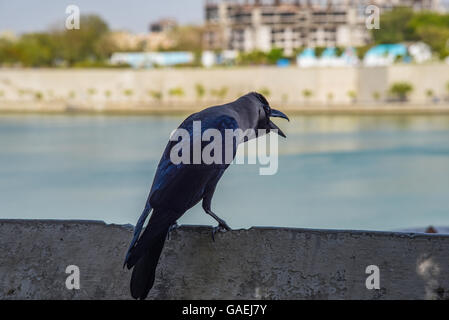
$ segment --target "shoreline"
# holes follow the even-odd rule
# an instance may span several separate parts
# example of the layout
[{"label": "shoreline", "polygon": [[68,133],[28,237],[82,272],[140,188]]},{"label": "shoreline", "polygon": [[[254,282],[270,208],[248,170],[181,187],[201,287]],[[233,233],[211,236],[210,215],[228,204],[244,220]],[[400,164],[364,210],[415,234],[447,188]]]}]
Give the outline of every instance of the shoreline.
[{"label": "shoreline", "polygon": [[[208,107],[220,104],[216,102],[192,104],[163,103],[157,106],[153,104],[134,102],[129,104],[123,103],[108,103],[95,107],[91,105],[74,105],[63,101],[43,102],[34,103],[30,102],[4,101],[0,103],[0,116],[14,114],[41,114],[88,115],[119,115],[117,116],[134,115],[173,116],[190,114],[204,109]],[[299,106],[290,105],[274,104],[278,108],[292,115],[449,115],[449,103],[429,105],[405,103],[390,103],[384,104],[328,105],[324,106],[321,104],[311,104]]]}]

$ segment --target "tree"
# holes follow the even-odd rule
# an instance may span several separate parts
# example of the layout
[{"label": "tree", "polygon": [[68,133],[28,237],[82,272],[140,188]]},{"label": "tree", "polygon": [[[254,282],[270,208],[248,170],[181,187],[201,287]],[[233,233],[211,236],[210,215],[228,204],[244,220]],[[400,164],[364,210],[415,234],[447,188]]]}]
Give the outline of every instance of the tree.
[{"label": "tree", "polygon": [[184,89],[180,87],[177,87],[170,89],[168,92],[169,95],[175,97],[183,97],[185,94],[184,90],[182,90]]},{"label": "tree", "polygon": [[432,50],[438,53],[439,57],[443,58],[449,55],[449,50],[447,46],[447,41],[449,38],[449,14],[442,14],[434,12],[415,12],[410,8],[396,8],[391,11],[382,14],[381,29],[373,29],[372,33],[375,43],[394,43],[408,41],[422,41],[428,44]]},{"label": "tree", "polygon": [[407,101],[407,95],[413,91],[413,87],[410,83],[406,82],[397,82],[392,84],[389,90],[390,94],[398,98],[400,100],[399,101],[403,102]]},{"label": "tree", "polygon": [[380,100],[381,96],[380,92],[376,91],[372,93],[372,95],[373,99],[377,102]]},{"label": "tree", "polygon": [[163,99],[163,95],[162,91],[152,90],[148,90],[148,92],[147,92],[154,100],[161,101]]},{"label": "tree", "polygon": [[206,91],[203,85],[199,83],[198,82],[195,86],[196,94],[198,99],[202,99],[204,96],[206,92]]},{"label": "tree", "polygon": [[353,103],[355,103],[357,100],[357,95],[356,91],[352,90],[351,90],[347,92],[348,97],[350,98]]},{"label": "tree", "polygon": [[414,33],[413,29],[409,24],[414,14],[413,9],[404,7],[394,8],[392,11],[390,11],[382,14],[381,23],[380,29],[372,29],[373,40],[377,43],[395,43],[410,40],[418,40]]},{"label": "tree", "polygon": [[324,47],[316,47],[315,50],[316,57],[321,57],[322,54],[326,48]]},{"label": "tree", "polygon": [[237,60],[237,63],[243,65],[252,65],[256,64],[257,65],[266,64],[268,63],[267,54],[262,51],[258,50],[254,50],[246,53],[244,52],[239,53]]},{"label": "tree", "polygon": [[19,63],[23,66],[27,67],[48,66],[52,66],[56,50],[56,43],[49,34],[41,33],[24,34],[18,41],[11,41],[4,39],[0,39],[0,61],[7,64]]},{"label": "tree", "polygon": [[438,54],[440,58],[444,58],[449,55],[449,51],[447,45],[447,41],[449,41],[449,28],[443,28],[436,26],[430,25],[425,26],[421,26],[417,28],[417,33],[421,39],[425,40],[428,45]]},{"label": "tree", "polygon": [[313,94],[313,92],[309,89],[304,89],[302,92],[302,94],[304,97],[307,102],[309,99]]},{"label": "tree", "polygon": [[363,59],[366,53],[372,46],[373,45],[367,45],[363,46],[360,46],[356,48],[356,52],[357,56],[359,59]]},{"label": "tree", "polygon": [[267,62],[270,64],[276,64],[278,60],[284,58],[283,49],[279,48],[273,48],[267,53],[266,58],[267,56]]},{"label": "tree", "polygon": [[58,44],[58,57],[64,60],[71,66],[78,62],[89,60],[100,60],[105,58],[105,51],[99,49],[98,43],[102,37],[106,35],[109,31],[108,24],[98,16],[94,15],[81,16],[81,28],[72,30],[56,30],[53,34]]}]

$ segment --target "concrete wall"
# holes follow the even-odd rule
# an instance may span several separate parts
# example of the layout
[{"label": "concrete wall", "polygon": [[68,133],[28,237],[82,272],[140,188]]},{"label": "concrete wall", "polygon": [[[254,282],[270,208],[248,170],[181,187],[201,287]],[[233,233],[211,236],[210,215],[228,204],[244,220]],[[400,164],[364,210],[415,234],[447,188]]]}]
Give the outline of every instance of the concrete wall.
[{"label": "concrete wall", "polygon": [[[386,68],[354,68],[346,67],[301,69],[296,67],[284,68],[268,67],[208,69],[166,69],[144,70],[116,69],[72,69],[68,70],[54,69],[0,69],[0,110],[5,108],[46,109],[86,108],[95,110],[112,109],[142,109],[149,108],[166,110],[168,108],[198,108],[231,100],[250,91],[270,91],[269,97],[273,104],[282,104],[283,108],[313,105],[352,105],[352,99],[347,93],[351,91],[357,93],[357,103],[373,103],[373,93],[377,91],[385,98],[388,87],[395,81],[404,81],[411,82],[415,89],[411,96],[411,103],[429,103],[425,90],[432,89],[441,99],[447,95],[446,85],[449,81],[449,64],[436,64],[434,65],[396,65]],[[195,88],[199,84],[205,88],[205,95],[199,99]],[[170,90],[181,88],[184,92],[183,96],[170,95]],[[219,97],[213,92],[224,88],[227,92],[224,97]],[[306,89],[311,90],[313,94],[311,98],[305,98],[302,93]],[[162,94],[162,99],[158,101],[149,91]]]},{"label": "concrete wall", "polygon": [[[157,279],[149,298],[154,299],[397,299],[449,299],[449,236],[379,232],[315,230],[268,228],[254,228],[217,234],[216,242],[211,241],[211,228],[186,226],[173,232],[164,249],[157,272]],[[101,222],[0,220],[0,299],[129,299],[128,289],[130,272],[122,269],[123,258],[132,233],[132,227],[105,224]],[[80,269],[81,290],[67,290],[65,286],[66,277],[65,270],[68,265],[77,265]],[[377,265],[380,269],[380,290],[368,290],[365,285],[366,277],[365,270],[368,265]]]},{"label": "concrete wall", "polygon": [[410,96],[410,101],[429,101],[429,97],[426,96],[426,90],[431,89],[437,97],[449,97],[449,65],[429,64],[431,65],[419,65],[415,66],[399,65],[389,68],[388,75],[388,83],[391,83],[399,81],[406,81],[411,83],[414,89]]}]

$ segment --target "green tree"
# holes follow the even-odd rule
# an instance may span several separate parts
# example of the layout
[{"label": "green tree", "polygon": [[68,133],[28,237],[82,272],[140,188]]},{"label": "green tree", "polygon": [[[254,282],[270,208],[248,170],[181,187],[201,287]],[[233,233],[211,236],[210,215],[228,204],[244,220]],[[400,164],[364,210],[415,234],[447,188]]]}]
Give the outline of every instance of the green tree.
[{"label": "green tree", "polygon": [[93,15],[81,16],[80,25],[81,25],[80,29],[68,30],[59,30],[54,32],[53,35],[58,44],[57,51],[58,58],[60,58],[67,62],[70,67],[77,62],[88,60],[101,60],[106,58],[105,50],[98,45],[100,39],[109,32],[109,28],[106,22],[102,20],[99,16]]},{"label": "green tree", "polygon": [[350,98],[353,103],[355,103],[357,100],[357,95],[356,91],[352,90],[351,90],[347,92],[348,97]]},{"label": "green tree", "polygon": [[377,102],[380,100],[381,96],[380,92],[376,91],[372,93],[372,95],[373,99]]},{"label": "green tree", "polygon": [[148,90],[148,94],[154,99],[158,101],[161,101],[163,97],[163,95],[162,91],[150,90]]},{"label": "green tree", "polygon": [[125,89],[124,91],[123,89],[123,94],[128,97],[131,97],[134,93],[135,92],[131,89]]},{"label": "green tree", "polygon": [[185,95],[185,94],[184,90],[180,87],[178,87],[170,89],[168,93],[170,96],[181,97]]},{"label": "green tree", "polygon": [[413,87],[410,83],[406,82],[398,82],[394,83],[390,86],[389,93],[393,96],[397,98],[402,102],[407,101],[408,95],[410,93],[413,91]]},{"label": "green tree", "polygon": [[266,54],[267,62],[270,64],[276,64],[278,60],[284,58],[283,49],[279,48],[273,48]]},{"label": "green tree", "polygon": [[373,38],[376,43],[395,43],[410,40],[417,40],[417,38],[412,27],[411,27],[409,23],[414,15],[413,9],[404,7],[400,7],[392,10],[388,12],[382,13],[380,24],[381,24],[379,29],[372,29],[372,34]]},{"label": "green tree", "polygon": [[359,59],[363,59],[366,53],[373,45],[364,45],[366,46],[361,46],[356,48],[356,53]]},{"label": "green tree", "polygon": [[315,53],[316,57],[321,57],[322,54],[326,48],[324,47],[316,47],[315,49]]},{"label": "green tree", "polygon": [[39,91],[35,92],[34,96],[36,100],[42,100],[43,98],[43,93]]},{"label": "green tree", "polygon": [[306,101],[308,102],[308,101],[313,94],[313,92],[309,89],[304,89],[302,92],[302,94]]},{"label": "green tree", "polygon": [[237,64],[246,65],[257,65],[268,64],[267,54],[262,51],[258,50],[254,50],[250,52],[243,52],[239,53],[237,60]]},{"label": "green tree", "polygon": [[381,25],[380,29],[373,29],[372,34],[375,43],[394,43],[408,41],[422,41],[426,43],[438,54],[441,59],[449,55],[449,51],[447,47],[447,41],[449,38],[449,14],[443,14],[425,11],[419,12],[415,12],[410,8],[399,7],[382,14]]},{"label": "green tree", "polygon": [[416,31],[420,38],[428,44],[432,49],[434,51],[438,54],[440,58],[444,58],[449,55],[449,52],[447,44],[449,40],[449,28],[444,28],[432,25],[422,26],[418,27]]},{"label": "green tree", "polygon": [[18,41],[12,41],[4,39],[0,39],[0,62],[4,64],[11,64],[20,63],[23,67],[52,66],[54,58],[56,54],[56,44],[50,35],[43,33],[24,34]]},{"label": "green tree", "polygon": [[195,89],[196,93],[198,99],[202,99],[204,96],[206,92],[206,91],[203,85],[198,83],[195,85]]}]

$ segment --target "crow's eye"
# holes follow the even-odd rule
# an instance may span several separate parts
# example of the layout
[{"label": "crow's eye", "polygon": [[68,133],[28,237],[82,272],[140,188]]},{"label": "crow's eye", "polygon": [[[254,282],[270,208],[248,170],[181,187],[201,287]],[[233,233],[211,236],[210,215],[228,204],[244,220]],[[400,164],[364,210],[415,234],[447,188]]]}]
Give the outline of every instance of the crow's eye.
[{"label": "crow's eye", "polygon": [[267,118],[269,117],[270,113],[270,107],[269,107],[265,105],[263,108],[264,108],[265,114]]}]

